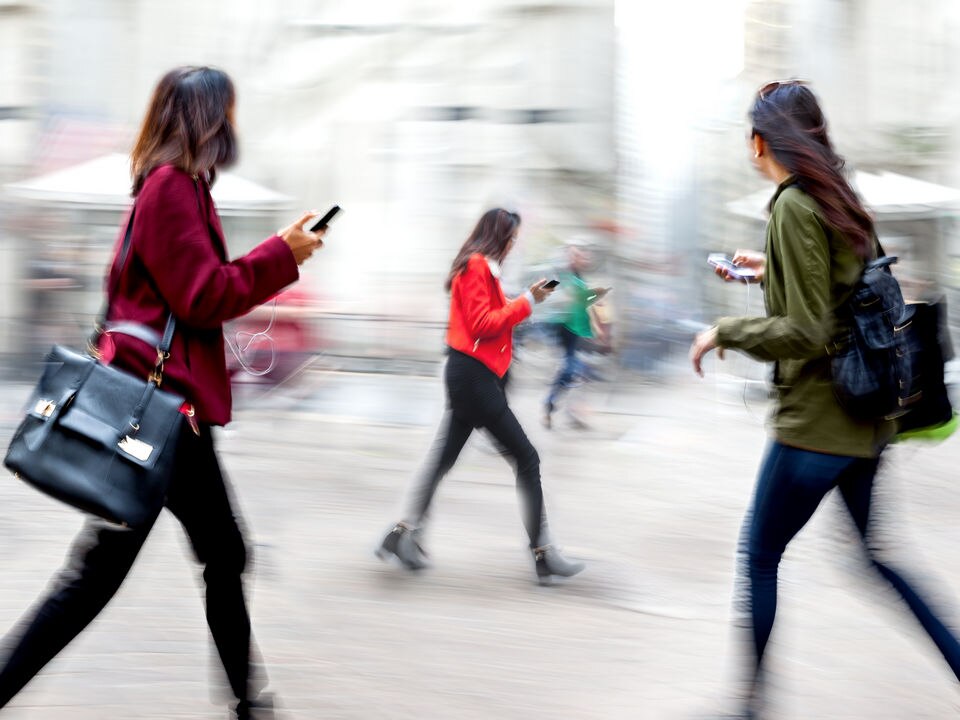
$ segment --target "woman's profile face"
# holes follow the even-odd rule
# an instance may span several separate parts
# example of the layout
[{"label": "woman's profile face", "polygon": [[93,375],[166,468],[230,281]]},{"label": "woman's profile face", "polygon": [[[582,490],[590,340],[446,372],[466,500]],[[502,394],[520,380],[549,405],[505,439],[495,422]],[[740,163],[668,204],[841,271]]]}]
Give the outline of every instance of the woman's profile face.
[{"label": "woman's profile face", "polygon": [[519,235],[520,227],[518,224],[517,226],[513,231],[504,249],[503,258],[506,259],[516,243]]}]

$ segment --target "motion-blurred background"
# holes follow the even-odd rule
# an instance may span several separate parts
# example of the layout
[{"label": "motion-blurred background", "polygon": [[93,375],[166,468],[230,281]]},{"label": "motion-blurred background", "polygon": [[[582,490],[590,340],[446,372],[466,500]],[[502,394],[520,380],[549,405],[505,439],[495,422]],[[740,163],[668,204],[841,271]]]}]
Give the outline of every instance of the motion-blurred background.
[{"label": "motion-blurred background", "polygon": [[442,2],[435,0],[261,2],[256,0],[0,0],[0,362],[9,369],[31,363],[53,338],[82,337],[100,301],[102,273],[128,198],[127,154],[153,85],[164,71],[177,64],[212,64],[227,70],[237,83],[241,161],[215,188],[232,251],[237,255],[307,207],[344,206],[322,256],[308,266],[299,293],[281,304],[298,308],[290,337],[274,338],[280,351],[322,351],[346,367],[374,364],[407,368],[439,362],[446,303],[441,285],[450,260],[481,210],[495,204],[517,209],[524,216],[522,242],[508,265],[508,287],[549,272],[572,237],[592,244],[597,282],[616,287],[606,306],[618,366],[645,373],[686,343],[696,322],[743,308],[743,290],[711,281],[705,253],[762,246],[763,211],[770,189],[747,162],[745,114],[755,88],[769,79],[800,77],[812,81],[890,253],[902,256],[901,276],[920,292],[935,287],[955,301],[960,275],[958,136],[960,132],[960,5],[950,0],[720,0],[595,0]]},{"label": "motion-blurred background", "polygon": [[[764,205],[774,189],[750,168],[745,115],[757,87],[772,79],[807,78],[822,100],[833,133],[910,295],[945,294],[953,311],[960,305],[960,3],[954,0],[34,0],[0,0],[0,433],[10,438],[49,344],[82,342],[102,299],[102,277],[129,199],[128,153],[154,83],[173,65],[212,64],[227,70],[237,85],[241,159],[213,188],[234,256],[310,209],[345,208],[298,284],[228,332],[250,372],[234,358],[238,413],[219,446],[250,532],[254,624],[273,682],[292,718],[583,719],[689,717],[726,693],[734,560],[739,527],[764,445],[765,367],[739,356],[708,363],[706,382],[693,377],[685,356],[693,332],[719,314],[763,313],[761,292],[714,278],[706,254],[763,247]],[[614,288],[594,317],[598,337],[587,360],[596,379],[565,396],[571,413],[548,430],[537,423],[560,353],[548,328],[565,306],[559,291],[519,329],[511,404],[540,453],[551,524],[570,555],[586,559],[589,568],[566,588],[536,588],[515,509],[512,474],[480,436],[442,487],[428,543],[436,567],[419,576],[405,575],[371,557],[428,447],[444,407],[439,373],[448,302],[442,286],[452,258],[481,212],[494,204],[518,210],[525,222],[504,274],[508,291],[558,271],[569,243],[590,248],[589,284]],[[941,660],[864,574],[842,510],[820,512],[784,558],[780,626],[772,646],[774,718],[954,718],[956,689]],[[164,514],[131,576],[108,611],[4,711],[20,719],[224,717],[209,699],[203,608],[179,528]],[[882,493],[905,511],[887,534],[888,545],[936,571],[935,595],[956,625],[960,558],[955,439],[935,448],[896,447],[887,453]],[[12,626],[59,566],[82,516],[8,477],[0,485],[1,629]]]}]

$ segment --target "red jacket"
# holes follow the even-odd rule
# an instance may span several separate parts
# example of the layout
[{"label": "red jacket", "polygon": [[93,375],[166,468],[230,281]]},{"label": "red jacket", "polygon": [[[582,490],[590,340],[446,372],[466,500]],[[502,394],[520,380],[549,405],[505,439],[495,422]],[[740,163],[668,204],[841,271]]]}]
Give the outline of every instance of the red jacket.
[{"label": "red jacket", "polygon": [[[167,164],[151,171],[135,201],[131,249],[123,268],[116,267],[117,253],[107,278],[107,292],[113,288],[109,321],[126,320],[141,323],[161,333],[171,309],[177,322],[169,357],[164,366],[162,388],[184,396],[194,407],[199,421],[221,426],[231,420],[231,388],[226,366],[222,323],[248,312],[300,277],[298,267],[288,246],[279,236],[272,236],[235,261],[228,261],[222,227],[205,180],[194,181],[191,176]],[[145,378],[153,367],[157,350],[140,339],[117,333],[102,336],[100,346],[104,359]],[[117,247],[118,251],[127,225],[124,221]]]},{"label": "red jacket", "polygon": [[453,279],[451,290],[450,312],[447,336],[447,343],[449,347],[473,357],[480,361],[501,378],[509,368],[512,357],[512,328],[531,314],[532,310],[529,299],[523,296],[508,302],[504,294],[499,281],[493,274],[484,256],[480,254],[470,256],[466,269]]}]

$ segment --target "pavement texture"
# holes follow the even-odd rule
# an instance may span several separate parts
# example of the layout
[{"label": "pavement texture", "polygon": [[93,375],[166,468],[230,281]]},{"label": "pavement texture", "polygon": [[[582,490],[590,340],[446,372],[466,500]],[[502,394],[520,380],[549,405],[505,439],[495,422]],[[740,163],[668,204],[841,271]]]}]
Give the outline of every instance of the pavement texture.
[{"label": "pavement texture", "polygon": [[[433,567],[413,575],[375,559],[372,550],[400,513],[405,493],[427,452],[444,406],[439,373],[407,376],[314,369],[280,388],[239,387],[235,422],[218,434],[219,448],[255,558],[247,579],[254,631],[284,718],[403,719],[649,719],[706,717],[723,706],[743,656],[731,604],[738,532],[765,444],[766,398],[761,386],[740,380],[729,363],[709,366],[704,381],[678,365],[651,382],[621,376],[573,391],[588,427],[577,427],[561,412],[552,431],[538,422],[546,378],[544,367],[518,366],[510,402],[541,455],[544,489],[552,532],[567,554],[587,561],[587,571],[560,586],[538,587],[521,528],[511,469],[482,436],[475,436],[440,490],[427,536]],[[895,597],[865,569],[862,553],[838,499],[831,496],[790,548],[782,565],[778,622],[770,648],[770,717],[891,720],[958,717],[960,701],[956,679]],[[123,588],[100,617],[15,699],[2,716],[13,720],[227,717],[221,675],[205,626],[199,571],[175,519],[164,513]],[[879,482],[877,504],[892,559],[913,574],[951,623],[960,620],[960,495],[956,438],[939,445],[892,447]],[[58,570],[83,517],[8,476],[0,485],[0,631],[13,626]],[[0,388],[0,430],[9,438],[30,388],[21,382]]]}]

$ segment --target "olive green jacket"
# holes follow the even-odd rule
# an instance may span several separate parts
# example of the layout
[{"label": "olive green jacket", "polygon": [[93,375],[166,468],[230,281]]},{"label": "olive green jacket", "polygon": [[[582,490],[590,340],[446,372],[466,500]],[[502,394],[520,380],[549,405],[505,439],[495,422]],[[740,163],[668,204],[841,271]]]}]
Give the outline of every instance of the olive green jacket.
[{"label": "olive green jacket", "polygon": [[789,178],[779,186],[771,203],[771,214],[766,233],[766,267],[764,277],[765,318],[723,318],[718,323],[718,346],[739,350],[759,360],[774,362],[773,381],[778,395],[770,423],[776,439],[785,445],[832,454],[860,457],[876,457],[895,432],[893,421],[863,422],[850,417],[839,405],[832,391],[828,346],[837,333],[835,312],[850,293],[861,272],[864,262],[838,232],[828,225],[817,202]]}]

